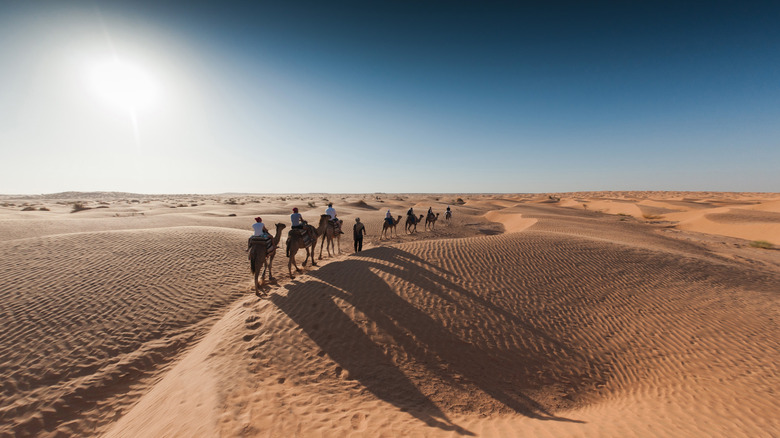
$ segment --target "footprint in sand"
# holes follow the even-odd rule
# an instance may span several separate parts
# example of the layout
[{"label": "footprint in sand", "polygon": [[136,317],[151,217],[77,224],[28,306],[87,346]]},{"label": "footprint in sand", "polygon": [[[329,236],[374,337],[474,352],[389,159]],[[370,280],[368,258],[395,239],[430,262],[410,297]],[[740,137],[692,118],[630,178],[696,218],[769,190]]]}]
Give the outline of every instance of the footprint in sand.
[{"label": "footprint in sand", "polygon": [[353,414],[350,420],[351,425],[352,429],[358,431],[362,431],[366,430],[367,426],[367,415],[360,412]]}]

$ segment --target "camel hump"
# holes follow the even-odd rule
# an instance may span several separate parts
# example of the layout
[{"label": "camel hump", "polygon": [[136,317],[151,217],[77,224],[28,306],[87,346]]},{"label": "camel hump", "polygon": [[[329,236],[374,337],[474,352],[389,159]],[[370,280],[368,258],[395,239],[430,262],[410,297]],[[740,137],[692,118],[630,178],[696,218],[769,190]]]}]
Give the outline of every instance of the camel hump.
[{"label": "camel hump", "polygon": [[268,254],[274,250],[274,246],[273,239],[269,236],[252,236],[250,239],[250,246],[253,250],[256,247],[266,247],[266,254]]},{"label": "camel hump", "polygon": [[288,235],[288,247],[291,240],[296,239],[300,239],[303,243],[302,247],[307,247],[311,245],[312,241],[316,239],[316,228],[310,225],[306,225],[304,229],[291,229]]}]

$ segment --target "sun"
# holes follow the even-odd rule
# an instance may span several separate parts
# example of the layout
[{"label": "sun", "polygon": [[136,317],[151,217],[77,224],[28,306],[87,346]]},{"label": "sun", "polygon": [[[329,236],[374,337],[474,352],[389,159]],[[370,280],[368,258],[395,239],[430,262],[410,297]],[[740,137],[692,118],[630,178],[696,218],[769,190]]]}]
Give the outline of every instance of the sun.
[{"label": "sun", "polygon": [[120,108],[133,112],[151,107],[156,102],[158,95],[158,85],[154,78],[145,70],[137,65],[117,59],[93,65],[89,73],[89,83],[95,94],[107,103]]}]

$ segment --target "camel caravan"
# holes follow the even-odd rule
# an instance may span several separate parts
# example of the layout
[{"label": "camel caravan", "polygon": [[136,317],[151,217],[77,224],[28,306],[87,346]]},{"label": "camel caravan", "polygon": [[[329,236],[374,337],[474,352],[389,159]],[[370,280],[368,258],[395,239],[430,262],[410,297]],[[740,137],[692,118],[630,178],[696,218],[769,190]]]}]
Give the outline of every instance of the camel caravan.
[{"label": "camel caravan", "polygon": [[[318,226],[310,225],[303,219],[297,208],[293,208],[293,213],[290,217],[292,225],[288,233],[286,243],[286,255],[288,259],[288,271],[290,278],[294,278],[292,267],[299,273],[303,270],[297,266],[296,255],[300,250],[305,250],[306,256],[301,265],[304,269],[310,259],[313,266],[317,266],[315,259],[315,249],[321,236],[319,260],[323,258],[323,250],[327,249],[328,257],[341,253],[340,243],[343,221],[338,219],[331,203],[329,203],[325,214],[320,215]],[[280,223],[275,224],[276,234],[271,235],[260,217],[256,217],[253,225],[254,235],[249,238],[247,248],[251,271],[254,278],[254,285],[256,292],[265,282],[265,274],[267,269],[269,282],[275,282],[272,272],[272,263],[281,239],[282,231],[287,225]],[[425,229],[433,230],[440,213],[433,213],[430,207],[427,215],[416,216],[412,207],[407,213],[405,228],[407,234],[417,233],[416,225],[425,219]],[[382,228],[380,239],[397,236],[396,228],[403,217],[399,215],[394,219],[388,209]],[[450,223],[452,213],[448,205],[445,215],[446,221]]]}]

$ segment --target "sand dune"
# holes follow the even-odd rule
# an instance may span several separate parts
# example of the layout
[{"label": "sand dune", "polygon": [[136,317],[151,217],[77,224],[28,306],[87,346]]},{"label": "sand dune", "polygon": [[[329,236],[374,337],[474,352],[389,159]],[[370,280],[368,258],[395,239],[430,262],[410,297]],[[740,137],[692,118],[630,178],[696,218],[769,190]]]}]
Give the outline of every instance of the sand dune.
[{"label": "sand dune", "polygon": [[[119,200],[105,209],[72,213],[66,208],[24,212],[4,206],[0,211],[2,303],[0,317],[5,329],[0,340],[0,373],[3,377],[0,435],[233,436],[774,436],[780,433],[780,409],[774,399],[779,380],[778,293],[780,258],[777,251],[752,248],[747,243],[717,246],[743,226],[773,235],[778,196],[668,193],[599,193],[588,194],[530,195],[418,195],[276,197],[240,205],[217,200],[175,210],[162,201],[134,206],[145,215],[117,216],[127,204]],[[342,236],[342,251],[290,280],[283,255],[273,262],[279,283],[264,286],[260,298],[253,293],[244,249],[252,216],[262,214],[266,223],[288,222],[287,211],[297,205],[311,222],[324,210],[324,198],[333,200],[347,227],[359,216],[369,229],[363,253],[351,254],[351,232]],[[439,219],[435,229],[379,240],[384,211],[403,215],[411,204],[423,214],[429,205],[441,213],[448,203],[455,209],[452,223]],[[670,227],[708,229],[707,239],[694,240]],[[631,217],[617,215],[625,206]],[[449,202],[460,196],[466,205]]]}]

